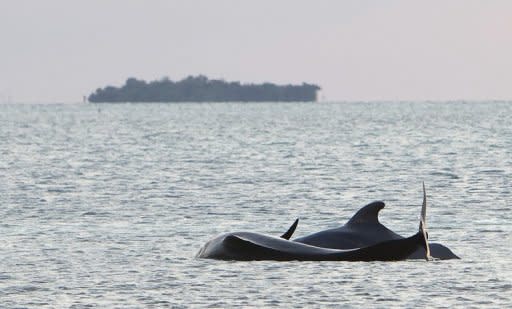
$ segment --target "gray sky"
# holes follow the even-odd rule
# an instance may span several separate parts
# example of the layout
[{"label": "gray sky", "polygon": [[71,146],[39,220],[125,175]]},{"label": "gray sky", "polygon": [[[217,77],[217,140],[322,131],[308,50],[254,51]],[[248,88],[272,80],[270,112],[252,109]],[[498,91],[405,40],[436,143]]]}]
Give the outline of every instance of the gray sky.
[{"label": "gray sky", "polygon": [[213,78],[223,78],[229,81],[291,83],[312,82],[323,87],[321,96],[328,100],[375,100],[512,99],[512,1],[481,0],[401,1],[321,1],[276,0],[156,1],[100,0],[79,1],[61,0],[30,1],[20,0],[0,0],[0,102],[11,96],[11,101],[34,102],[77,102],[97,88],[109,85],[122,85],[128,76],[151,80],[167,76],[177,80],[189,75],[203,74]]}]

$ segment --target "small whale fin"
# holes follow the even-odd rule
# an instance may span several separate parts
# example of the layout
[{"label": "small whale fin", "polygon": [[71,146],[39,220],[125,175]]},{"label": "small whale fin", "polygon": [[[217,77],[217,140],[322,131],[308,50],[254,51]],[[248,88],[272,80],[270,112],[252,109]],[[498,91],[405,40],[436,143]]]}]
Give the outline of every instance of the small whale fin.
[{"label": "small whale fin", "polygon": [[423,183],[423,200],[420,217],[420,221],[419,230],[423,237],[424,244],[425,250],[425,258],[427,261],[432,260],[432,258],[430,252],[430,247],[428,241],[428,237],[426,221],[426,194],[424,182]]},{"label": "small whale fin", "polygon": [[280,237],[284,239],[289,240],[293,234],[298,224],[299,220],[298,217],[295,221],[286,232],[282,235]]},{"label": "small whale fin", "polygon": [[[426,222],[426,206],[427,208],[426,201],[426,192],[424,182],[423,183],[423,199],[422,206],[421,210],[420,219],[423,223],[425,231],[427,229]],[[420,223],[420,229],[421,227],[421,221]]]},{"label": "small whale fin", "polygon": [[378,216],[379,211],[385,207],[385,203],[381,201],[375,201],[365,206],[358,211],[347,223],[347,225],[351,225],[365,223],[379,223]]}]

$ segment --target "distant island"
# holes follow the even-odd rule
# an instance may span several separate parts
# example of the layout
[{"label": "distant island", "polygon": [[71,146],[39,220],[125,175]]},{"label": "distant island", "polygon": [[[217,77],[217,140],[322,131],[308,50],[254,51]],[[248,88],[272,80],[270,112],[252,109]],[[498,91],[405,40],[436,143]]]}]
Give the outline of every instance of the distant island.
[{"label": "distant island", "polygon": [[89,102],[101,103],[114,102],[295,102],[312,102],[317,100],[317,91],[321,89],[318,85],[303,83],[300,85],[276,85],[271,83],[255,84],[242,84],[239,82],[227,82],[223,80],[210,79],[201,75],[199,76],[191,76],[175,82],[166,78],[149,82],[132,78],[128,78],[123,86],[119,87],[108,86],[104,88],[99,88],[88,97]]}]

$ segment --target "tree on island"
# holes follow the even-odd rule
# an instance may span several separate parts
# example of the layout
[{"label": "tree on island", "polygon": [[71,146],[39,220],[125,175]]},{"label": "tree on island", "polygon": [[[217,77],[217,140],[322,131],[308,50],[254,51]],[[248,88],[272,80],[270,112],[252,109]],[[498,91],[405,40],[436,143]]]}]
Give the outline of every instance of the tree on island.
[{"label": "tree on island", "polygon": [[206,76],[201,75],[197,76],[190,76],[179,81],[175,82],[165,77],[159,80],[148,82],[134,78],[128,78],[123,86],[119,87],[108,86],[104,88],[99,88],[87,98],[91,102],[274,102],[283,101],[287,102],[298,101],[304,102],[309,101],[316,101],[317,97],[317,91],[321,89],[318,85],[304,83],[301,85],[276,85],[271,83],[255,84],[242,84],[239,82],[227,82],[223,80],[209,79]]}]

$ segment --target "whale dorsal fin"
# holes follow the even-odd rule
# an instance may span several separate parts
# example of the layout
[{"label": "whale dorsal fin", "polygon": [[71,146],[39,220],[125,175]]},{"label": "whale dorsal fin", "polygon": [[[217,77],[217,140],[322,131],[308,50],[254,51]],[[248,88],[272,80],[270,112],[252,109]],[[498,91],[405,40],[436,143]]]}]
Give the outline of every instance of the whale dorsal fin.
[{"label": "whale dorsal fin", "polygon": [[282,238],[288,240],[290,239],[294,232],[298,224],[299,219],[296,219],[295,221],[290,227],[281,237]]},{"label": "whale dorsal fin", "polygon": [[379,223],[378,214],[381,209],[385,207],[385,203],[381,201],[375,201],[365,206],[358,211],[347,223],[347,225],[351,225],[365,223]]}]

